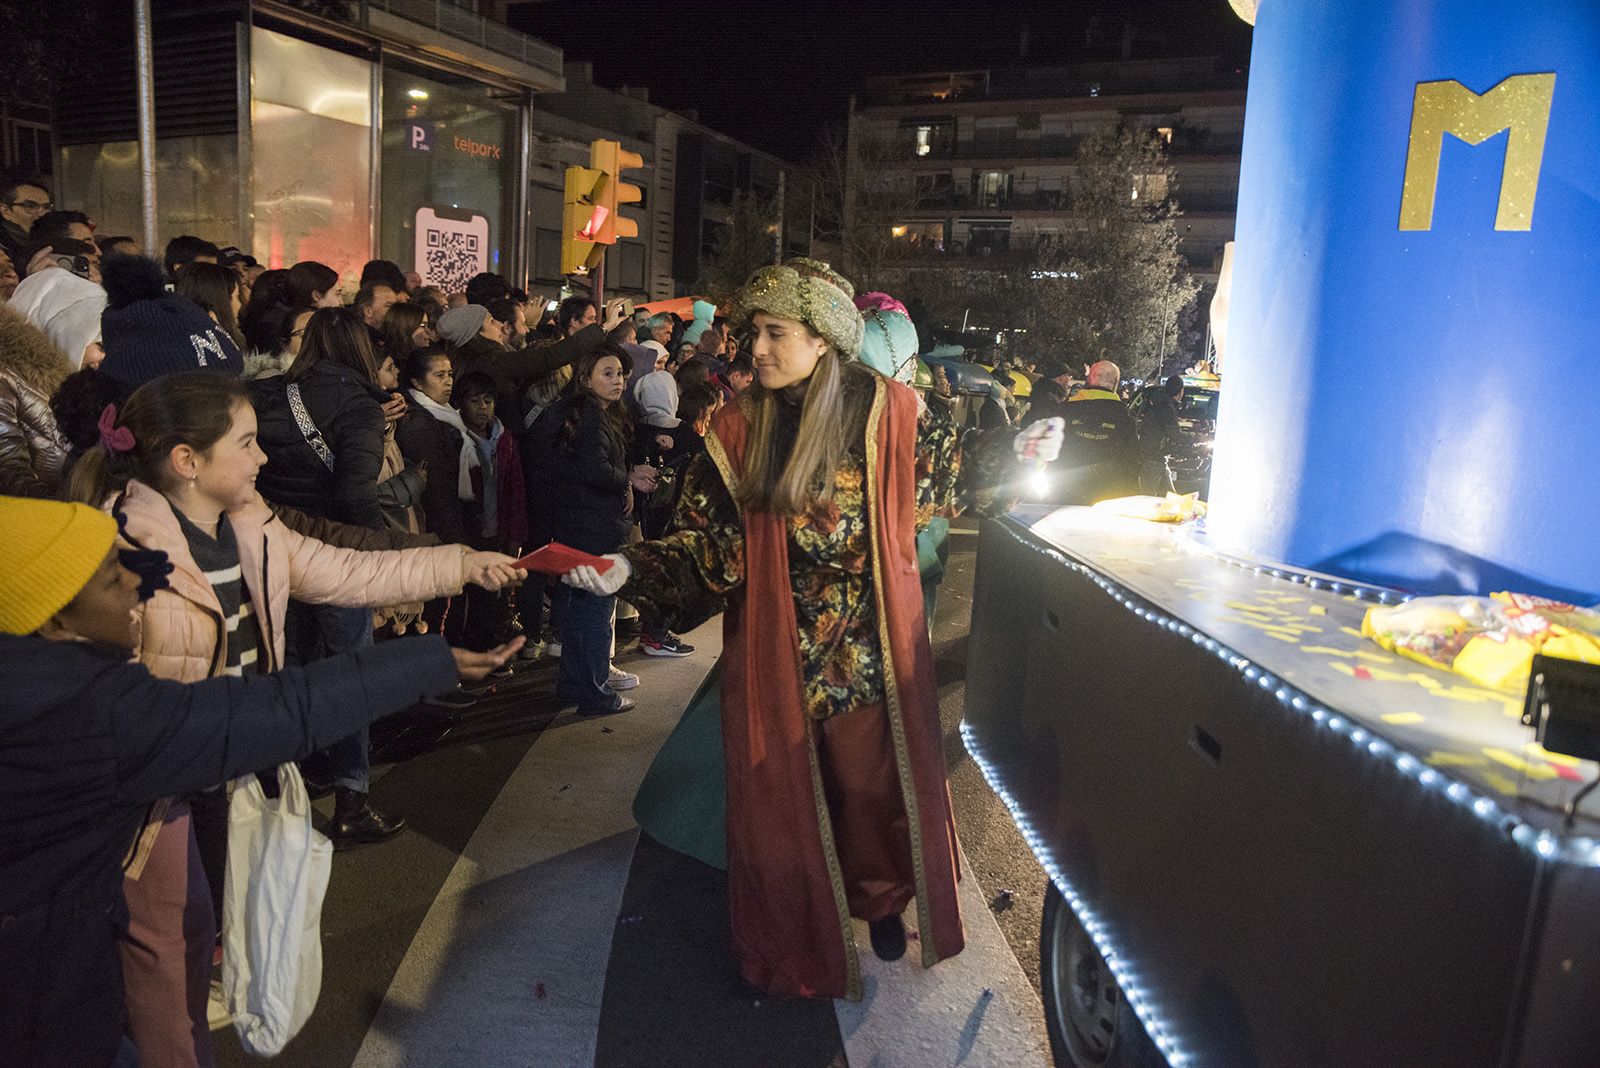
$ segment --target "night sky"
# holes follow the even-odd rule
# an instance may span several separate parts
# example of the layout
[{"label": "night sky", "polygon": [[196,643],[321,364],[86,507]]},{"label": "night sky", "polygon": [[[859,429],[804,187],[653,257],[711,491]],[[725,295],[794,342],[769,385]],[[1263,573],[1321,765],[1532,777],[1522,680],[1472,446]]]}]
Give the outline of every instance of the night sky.
[{"label": "night sky", "polygon": [[[1124,18],[1139,30],[1133,56],[1222,54],[1241,66],[1248,58],[1250,28],[1232,13],[1226,0],[1043,0],[1005,4],[980,0],[888,0],[878,3],[805,0],[708,3],[625,0],[549,0],[515,6],[511,24],[564,49],[569,58],[592,60],[599,85],[645,85],[653,102],[675,109],[696,109],[706,125],[794,161],[805,157],[824,123],[844,123],[850,94],[865,76],[930,70],[1057,64],[1111,56],[1084,52],[1085,29],[1091,17],[1099,16],[1113,41],[1120,41]],[[1024,28],[1030,41],[1026,61],[1018,56]]]}]

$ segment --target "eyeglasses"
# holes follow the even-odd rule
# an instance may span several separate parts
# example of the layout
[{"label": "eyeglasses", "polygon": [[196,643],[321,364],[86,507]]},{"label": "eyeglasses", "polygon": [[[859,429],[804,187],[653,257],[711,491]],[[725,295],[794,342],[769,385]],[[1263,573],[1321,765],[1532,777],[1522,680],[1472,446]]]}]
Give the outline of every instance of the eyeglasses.
[{"label": "eyeglasses", "polygon": [[6,206],[16,207],[35,214],[41,214],[55,209],[52,201],[40,202],[29,199],[9,202]]}]

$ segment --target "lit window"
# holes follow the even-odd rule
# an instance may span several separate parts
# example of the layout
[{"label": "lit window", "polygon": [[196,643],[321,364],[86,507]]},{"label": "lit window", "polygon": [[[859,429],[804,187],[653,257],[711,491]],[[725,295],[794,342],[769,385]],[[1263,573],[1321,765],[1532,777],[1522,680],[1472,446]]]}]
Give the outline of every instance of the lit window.
[{"label": "lit window", "polygon": [[1170,145],[1173,139],[1174,131],[1174,127],[1161,127],[1156,130],[1157,135],[1162,139],[1164,143]]},{"label": "lit window", "polygon": [[932,144],[933,127],[924,125],[917,128],[916,135],[916,155],[920,157],[928,156],[931,152]]},{"label": "lit window", "polygon": [[902,238],[906,236],[908,232],[908,225],[901,224],[891,227],[891,235],[895,238]]}]

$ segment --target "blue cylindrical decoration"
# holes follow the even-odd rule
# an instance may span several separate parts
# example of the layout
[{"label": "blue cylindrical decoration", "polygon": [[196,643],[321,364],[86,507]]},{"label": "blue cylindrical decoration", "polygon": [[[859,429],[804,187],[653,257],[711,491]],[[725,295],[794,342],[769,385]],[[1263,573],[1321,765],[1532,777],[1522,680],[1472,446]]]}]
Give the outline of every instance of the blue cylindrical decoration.
[{"label": "blue cylindrical decoration", "polygon": [[1600,147],[1600,5],[1593,0],[1264,0],[1257,15],[1246,119],[1231,313],[1211,496],[1210,537],[1220,548],[1432,593],[1513,588],[1591,601],[1600,598]]}]

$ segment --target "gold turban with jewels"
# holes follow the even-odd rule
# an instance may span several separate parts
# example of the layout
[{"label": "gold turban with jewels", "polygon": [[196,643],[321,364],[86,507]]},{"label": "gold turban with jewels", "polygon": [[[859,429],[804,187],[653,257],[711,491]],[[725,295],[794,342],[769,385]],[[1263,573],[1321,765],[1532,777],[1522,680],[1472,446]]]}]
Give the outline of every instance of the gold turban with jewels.
[{"label": "gold turban with jewels", "polygon": [[734,301],[742,317],[747,318],[757,312],[802,322],[828,341],[842,356],[853,357],[859,351],[863,333],[863,320],[852,299],[850,284],[825,265],[818,263],[819,270],[801,270],[789,265],[763,267],[756,271],[735,295]]}]

